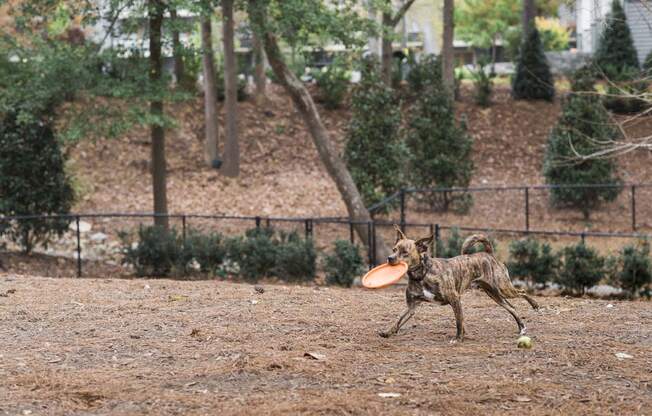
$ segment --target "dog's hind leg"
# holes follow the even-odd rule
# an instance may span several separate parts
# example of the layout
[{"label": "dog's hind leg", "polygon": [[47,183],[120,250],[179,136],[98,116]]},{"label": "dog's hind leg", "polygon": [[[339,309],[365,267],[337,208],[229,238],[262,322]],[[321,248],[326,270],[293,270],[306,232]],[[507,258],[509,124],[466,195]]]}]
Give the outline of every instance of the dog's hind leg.
[{"label": "dog's hind leg", "polygon": [[396,334],[399,330],[415,313],[417,304],[415,303],[409,303],[407,308],[395,324],[391,328],[386,331],[379,332],[379,335],[386,338]]},{"label": "dog's hind leg", "polygon": [[461,300],[457,298],[450,301],[449,303],[453,309],[456,321],[456,340],[461,341],[464,339],[465,332],[463,314]]},{"label": "dog's hind leg", "polygon": [[491,298],[499,305],[508,311],[512,315],[516,322],[518,326],[519,334],[523,335],[526,331],[526,327],[514,308],[505,298],[500,291],[495,288],[488,283],[481,280],[477,280],[476,282],[481,289]]},{"label": "dog's hind leg", "polygon": [[534,310],[538,310],[541,306],[531,297],[523,290],[517,290],[519,294],[519,296],[526,300],[531,306]]}]

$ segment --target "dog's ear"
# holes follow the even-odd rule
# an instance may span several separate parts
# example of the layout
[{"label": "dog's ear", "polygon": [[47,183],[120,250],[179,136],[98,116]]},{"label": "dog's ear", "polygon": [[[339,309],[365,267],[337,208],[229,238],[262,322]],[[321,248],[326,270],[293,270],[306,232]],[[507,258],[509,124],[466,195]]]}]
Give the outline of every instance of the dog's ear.
[{"label": "dog's ear", "polygon": [[430,246],[433,240],[434,236],[432,234],[431,236],[423,238],[420,239],[416,241],[416,247],[419,253],[424,253],[428,252]]},{"label": "dog's ear", "polygon": [[407,238],[398,225],[394,224],[394,228],[396,231],[396,240],[395,244],[402,239],[407,239]]}]

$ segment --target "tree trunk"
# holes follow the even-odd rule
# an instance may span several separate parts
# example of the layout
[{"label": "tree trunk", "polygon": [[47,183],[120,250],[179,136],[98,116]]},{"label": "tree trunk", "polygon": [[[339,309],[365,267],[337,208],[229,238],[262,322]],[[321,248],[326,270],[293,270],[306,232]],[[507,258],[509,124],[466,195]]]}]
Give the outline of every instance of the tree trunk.
[{"label": "tree trunk", "polygon": [[455,81],[454,74],[454,50],[453,46],[454,32],[454,0],[444,0],[443,13],[443,39],[442,52],[443,78],[444,84],[448,89],[451,94],[453,94]]},{"label": "tree trunk", "polygon": [[383,82],[387,85],[391,87],[392,77],[392,60],[393,54],[392,35],[389,31],[393,32],[392,19],[391,15],[387,12],[383,12],[382,16],[383,32],[381,46],[382,46],[381,67],[381,74]]},{"label": "tree trunk", "polygon": [[255,65],[254,77],[255,87],[255,100],[257,105],[261,106],[265,105],[266,99],[266,88],[265,59],[263,48],[257,34],[254,33],[253,38],[254,55]]},{"label": "tree trunk", "polygon": [[178,86],[182,81],[184,74],[184,65],[182,53],[182,46],[180,42],[180,36],[179,31],[176,25],[178,24],[177,15],[176,9],[170,9],[170,15],[173,26],[172,35],[172,42],[174,58],[174,71],[177,83]]},{"label": "tree trunk", "polygon": [[[354,226],[361,240],[368,248],[371,242],[368,236],[368,222],[372,221],[371,217],[349,172],[344,162],[339,155],[337,150],[321,120],[319,113],[310,94],[303,84],[287,66],[283,60],[275,35],[265,28],[266,18],[265,3],[260,4],[255,0],[249,0],[249,15],[256,30],[264,30],[260,34],[270,65],[279,81],[290,96],[308,128],[321,160],[337,187],[346,205],[350,218],[354,221],[362,223]],[[382,244],[377,246],[376,259],[381,261],[387,252]]]},{"label": "tree trunk", "polygon": [[217,109],[217,97],[215,69],[212,45],[212,38],[211,21],[210,16],[203,16],[201,20],[202,53],[204,88],[205,133],[204,150],[204,156],[206,164],[210,167],[218,168],[220,163],[218,152],[219,129]]},{"label": "tree trunk", "polygon": [[523,0],[522,25],[522,29],[523,27],[522,34],[524,40],[525,38],[526,40],[530,25],[534,23],[534,19],[536,15],[535,0]]},{"label": "tree trunk", "polygon": [[[160,123],[155,122],[150,125],[151,131],[151,154],[152,162],[151,166],[152,174],[154,209],[155,214],[167,214],[166,175],[165,142],[164,129]],[[161,88],[162,72],[161,47],[161,33],[164,7],[161,0],[149,0],[149,45],[150,55],[149,60],[150,68],[149,75],[151,83]],[[163,117],[163,101],[151,101],[150,106],[150,113],[155,120]],[[168,218],[156,216],[154,220],[155,225],[168,228]]]},{"label": "tree trunk", "polygon": [[237,68],[236,57],[234,47],[234,31],[233,8],[234,0],[222,0],[223,24],[224,62],[225,106],[225,133],[224,164],[223,171],[224,175],[231,177],[237,177],[239,174],[239,148],[237,132]]}]

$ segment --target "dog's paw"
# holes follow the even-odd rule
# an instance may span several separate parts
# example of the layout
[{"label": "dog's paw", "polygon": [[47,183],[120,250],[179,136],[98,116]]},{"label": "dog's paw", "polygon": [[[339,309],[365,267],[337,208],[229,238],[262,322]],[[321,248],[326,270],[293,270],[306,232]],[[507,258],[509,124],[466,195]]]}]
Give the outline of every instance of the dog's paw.
[{"label": "dog's paw", "polygon": [[378,335],[381,337],[385,338],[389,338],[391,336],[391,332],[387,331],[378,331]]}]

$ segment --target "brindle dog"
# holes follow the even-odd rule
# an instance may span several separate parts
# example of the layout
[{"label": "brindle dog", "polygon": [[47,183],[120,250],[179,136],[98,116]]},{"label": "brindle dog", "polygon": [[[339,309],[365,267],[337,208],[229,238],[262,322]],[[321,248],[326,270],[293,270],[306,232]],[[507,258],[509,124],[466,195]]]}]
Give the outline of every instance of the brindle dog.
[{"label": "brindle dog", "polygon": [[[388,337],[397,333],[401,327],[414,315],[417,305],[422,302],[437,302],[451,305],[455,315],[457,331],[456,340],[463,340],[465,334],[461,301],[461,296],[472,286],[480,288],[499,305],[506,309],[515,318],[520,334],[525,334],[526,327],[512,305],[507,299],[511,298],[522,297],[535,309],[539,308],[539,304],[522,290],[518,290],[512,285],[507,268],[494,257],[492,246],[486,236],[479,234],[470,236],[463,244],[460,256],[448,259],[433,258],[428,255],[428,247],[432,242],[433,236],[416,240],[408,239],[396,224],[397,238],[392,254],[388,257],[389,264],[396,264],[401,261],[408,263],[408,285],[406,291],[407,309],[395,324],[388,331],[379,332],[381,336]],[[485,251],[468,255],[470,249],[477,243],[483,244]]]}]

